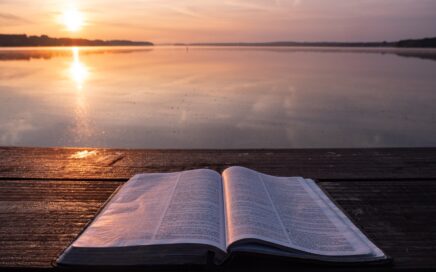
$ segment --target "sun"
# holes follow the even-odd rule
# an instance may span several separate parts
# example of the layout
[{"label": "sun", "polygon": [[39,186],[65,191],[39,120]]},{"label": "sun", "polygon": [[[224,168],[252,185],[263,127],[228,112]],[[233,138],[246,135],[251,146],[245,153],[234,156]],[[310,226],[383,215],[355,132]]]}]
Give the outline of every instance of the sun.
[{"label": "sun", "polygon": [[72,32],[76,32],[80,30],[81,30],[84,25],[84,18],[83,14],[79,11],[75,9],[69,9],[64,12],[62,18],[62,22],[65,26],[68,31]]}]

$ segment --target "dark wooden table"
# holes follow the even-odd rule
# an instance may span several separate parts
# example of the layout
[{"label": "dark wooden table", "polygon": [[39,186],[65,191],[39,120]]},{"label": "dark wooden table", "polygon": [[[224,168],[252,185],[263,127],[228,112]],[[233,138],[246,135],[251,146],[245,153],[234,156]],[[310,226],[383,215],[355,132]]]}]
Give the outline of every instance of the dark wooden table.
[{"label": "dark wooden table", "polygon": [[[0,148],[0,269],[23,270],[53,270],[52,263],[56,257],[76,236],[114,190],[134,174],[142,172],[166,172],[200,168],[210,168],[221,171],[227,167],[235,165],[245,166],[268,174],[286,176],[303,176],[318,179],[319,183],[352,218],[384,251],[394,258],[394,265],[390,267],[368,268],[355,268],[366,270],[436,270],[436,148],[414,149],[342,149],[278,150],[223,150],[219,151],[203,150],[131,150],[48,148]],[[226,270],[292,270],[292,264],[278,263],[253,260],[246,260],[224,268]],[[351,270],[334,267],[321,270]],[[314,267],[300,267],[309,270]],[[181,268],[177,270],[190,270]]]}]

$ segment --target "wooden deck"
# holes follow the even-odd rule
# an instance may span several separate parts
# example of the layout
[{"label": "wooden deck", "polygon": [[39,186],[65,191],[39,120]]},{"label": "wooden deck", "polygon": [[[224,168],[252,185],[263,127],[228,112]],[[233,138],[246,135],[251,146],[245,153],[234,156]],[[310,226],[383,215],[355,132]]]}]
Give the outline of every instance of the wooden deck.
[{"label": "wooden deck", "polygon": [[[179,151],[40,148],[0,148],[0,269],[23,270],[53,270],[52,261],[76,236],[114,190],[136,172],[166,172],[208,167],[220,171],[231,165],[246,166],[269,174],[288,176],[299,175],[318,179],[320,184],[373,240],[394,259],[393,267],[371,268],[361,268],[367,271],[378,270],[401,270],[436,269],[436,149],[343,149],[289,150]],[[255,268],[255,270],[291,270],[292,264],[261,262],[241,259],[225,269],[232,270]],[[336,271],[349,269],[330,268]]]}]

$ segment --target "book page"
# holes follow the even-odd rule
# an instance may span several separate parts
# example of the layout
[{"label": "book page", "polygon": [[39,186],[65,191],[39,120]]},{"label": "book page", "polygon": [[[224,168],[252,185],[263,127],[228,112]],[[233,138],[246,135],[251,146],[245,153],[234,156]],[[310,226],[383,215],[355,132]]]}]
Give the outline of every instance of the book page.
[{"label": "book page", "polygon": [[342,219],[312,190],[308,182],[302,178],[281,178],[260,174],[261,178],[264,182],[288,235],[292,247],[316,254],[334,256],[363,255],[372,253],[370,249]]},{"label": "book page", "polygon": [[229,245],[239,240],[246,239],[260,239],[274,243],[289,245],[289,240],[287,235],[270,198],[263,182],[258,176],[257,172],[238,167],[231,167],[223,172],[223,182],[225,198],[225,204],[227,223],[227,244]]},{"label": "book page", "polygon": [[218,173],[208,170],[193,170],[184,172],[174,190],[172,198],[157,228],[154,240],[159,243],[190,243],[194,242],[211,244],[225,251],[225,233],[223,193],[221,177]]},{"label": "book page", "polygon": [[225,236],[222,185],[221,176],[216,172],[209,170],[194,170],[184,172],[165,174],[144,174],[136,175],[121,188],[96,218],[72,245],[74,247],[119,247],[164,244],[173,244],[194,243],[212,245],[225,251]]},{"label": "book page", "polygon": [[311,188],[303,178],[282,178],[265,175],[245,168],[233,167],[226,170],[223,176],[223,181],[226,198],[226,206],[228,221],[228,244],[241,239],[257,239],[287,247],[304,251],[315,254],[334,256],[362,255],[371,253],[370,248],[355,233]]}]

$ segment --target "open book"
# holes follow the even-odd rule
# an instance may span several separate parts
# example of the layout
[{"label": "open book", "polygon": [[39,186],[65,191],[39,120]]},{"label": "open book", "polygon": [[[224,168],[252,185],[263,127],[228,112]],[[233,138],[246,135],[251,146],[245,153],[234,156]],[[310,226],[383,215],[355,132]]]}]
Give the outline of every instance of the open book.
[{"label": "open book", "polygon": [[222,175],[210,170],[196,170],[164,174],[140,174],[133,177],[121,187],[93,221],[84,231],[64,252],[57,261],[57,265],[103,266],[125,266],[195,264],[206,264],[209,260],[219,265],[234,253],[252,253],[320,261],[344,263],[381,261],[386,259],[385,254],[370,241],[341,211],[312,180],[295,177],[274,177],[241,167],[232,167],[225,170]]}]

